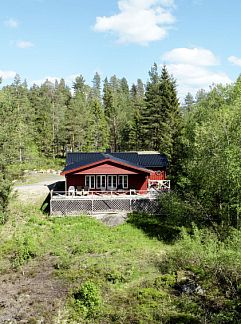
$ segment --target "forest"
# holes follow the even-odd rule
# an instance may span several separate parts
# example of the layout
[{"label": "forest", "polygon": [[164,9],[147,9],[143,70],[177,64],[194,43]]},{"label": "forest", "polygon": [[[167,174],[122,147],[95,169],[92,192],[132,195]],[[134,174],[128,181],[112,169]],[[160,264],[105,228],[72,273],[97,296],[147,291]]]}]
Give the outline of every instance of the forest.
[{"label": "forest", "polygon": [[[129,85],[125,77],[120,79],[115,75],[103,81],[98,73],[94,75],[91,87],[86,83],[82,75],[76,77],[71,88],[67,86],[64,79],[52,83],[47,80],[41,85],[30,86],[17,75],[11,85],[3,86],[0,91],[0,222],[3,229],[18,211],[10,203],[14,179],[21,177],[23,170],[63,166],[66,151],[104,151],[108,149],[115,151],[158,151],[167,155],[169,162],[168,177],[171,181],[171,192],[159,196],[160,216],[130,214],[127,224],[111,232],[90,220],[76,219],[49,221],[38,211],[20,209],[19,213],[26,213],[27,226],[17,239],[13,237],[4,246],[0,261],[6,259],[14,251],[16,258],[12,267],[17,269],[33,258],[44,255],[43,246],[60,258],[57,266],[58,276],[79,284],[79,290],[72,291],[67,303],[68,314],[62,315],[74,323],[80,317],[84,323],[101,323],[106,319],[106,323],[240,323],[241,288],[240,223],[241,203],[241,76],[231,85],[212,85],[207,92],[201,89],[194,95],[188,93],[181,104],[178,97],[176,81],[164,65],[160,70],[155,62],[150,68],[148,81],[137,80],[135,84]],[[122,262],[122,267],[116,264],[113,258],[107,270],[103,260],[95,264],[87,258],[93,253],[106,253],[113,248]],[[86,250],[82,251],[79,242],[79,224],[85,224],[85,235],[89,235]],[[183,277],[193,283],[200,293],[181,293]],[[88,275],[77,269],[77,258],[86,252]],[[133,237],[124,248],[120,243],[128,237]],[[159,248],[165,250],[165,256],[154,255]],[[126,314],[121,313],[120,306],[128,309]],[[108,309],[109,297],[113,302],[113,307]],[[101,237],[99,244],[88,246]],[[141,230],[146,236],[141,236],[137,229]],[[138,263],[142,258],[144,252],[143,265]],[[121,247],[117,250],[117,238]],[[133,259],[135,252],[139,261]],[[69,235],[73,238],[73,242],[69,242]],[[134,263],[131,267],[128,257]],[[158,305],[161,298],[164,305]]]}]

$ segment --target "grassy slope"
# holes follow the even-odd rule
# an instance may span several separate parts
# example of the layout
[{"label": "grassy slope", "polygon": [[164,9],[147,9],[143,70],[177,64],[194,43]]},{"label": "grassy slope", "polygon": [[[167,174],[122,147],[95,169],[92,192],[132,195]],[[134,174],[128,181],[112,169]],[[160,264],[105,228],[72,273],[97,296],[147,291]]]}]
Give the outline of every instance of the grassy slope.
[{"label": "grassy slope", "polygon": [[[48,295],[46,291],[39,292],[33,298],[43,295],[43,299],[64,300],[64,308],[56,306],[58,302],[51,308],[36,308],[35,312],[26,312],[24,319],[29,320],[27,315],[31,313],[31,319],[38,320],[44,317],[47,322],[72,323],[205,323],[236,323],[239,318],[241,283],[240,277],[241,263],[241,241],[239,232],[235,233],[231,241],[220,245],[212,234],[203,234],[196,230],[192,239],[185,233],[183,239],[174,245],[167,245],[154,238],[150,238],[141,230],[128,223],[114,228],[110,228],[89,217],[48,218],[35,208],[30,206],[13,206],[9,222],[0,228],[1,241],[0,246],[0,279],[4,276],[4,282],[11,281],[15,284],[14,274],[18,274],[18,282],[23,276],[36,278],[38,285],[41,280],[39,274],[42,270],[50,274],[42,279],[48,281],[48,287],[59,287],[61,294]],[[193,293],[180,291],[191,283],[195,288],[202,287]],[[0,319],[6,309],[0,310]]]},{"label": "grassy slope", "polygon": [[[147,281],[154,279],[160,275],[157,261],[161,260],[166,247],[155,239],[150,239],[141,231],[128,224],[112,228],[106,226],[92,218],[88,217],[60,218],[48,219],[37,210],[28,206],[16,207],[12,212],[13,217],[0,229],[0,237],[6,238],[1,242],[0,257],[0,270],[3,275],[13,270],[21,272],[26,263],[31,263],[34,258],[39,260],[51,256],[55,256],[54,275],[68,284],[69,290],[73,292],[87,282],[92,281],[101,296],[101,301],[90,307],[84,303],[83,307],[76,307],[70,291],[66,304],[67,316],[70,322],[82,317],[86,322],[89,317],[98,321],[110,322],[115,321],[124,322],[132,318],[137,320],[146,318],[151,320],[153,316],[153,305],[145,305],[142,315],[142,304],[137,303],[139,289],[145,289]],[[159,290],[153,293],[159,295]]]}]

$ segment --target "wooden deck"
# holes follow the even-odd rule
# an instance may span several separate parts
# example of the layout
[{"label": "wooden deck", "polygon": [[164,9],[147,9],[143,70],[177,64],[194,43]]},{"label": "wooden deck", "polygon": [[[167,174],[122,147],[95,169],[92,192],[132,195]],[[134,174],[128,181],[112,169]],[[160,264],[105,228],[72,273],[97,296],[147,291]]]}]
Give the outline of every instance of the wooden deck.
[{"label": "wooden deck", "polygon": [[100,191],[78,190],[74,187],[69,187],[68,192],[62,191],[51,191],[50,204],[50,215],[73,215],[90,214],[106,212],[114,212],[121,211],[132,212],[134,211],[152,213],[156,213],[158,209],[158,196],[163,192],[170,191],[170,180],[152,180],[149,184],[149,189],[144,191],[145,190],[138,191],[134,189],[109,191]]},{"label": "wooden deck", "polygon": [[71,215],[92,214],[100,212],[110,212],[125,211],[129,212],[138,211],[143,212],[154,213],[157,209],[157,197],[159,193],[155,192],[147,191],[137,192],[134,190],[128,190],[130,191],[115,192],[117,191],[99,192],[94,192],[83,193],[79,195],[74,192],[51,192],[50,209],[50,215]]}]

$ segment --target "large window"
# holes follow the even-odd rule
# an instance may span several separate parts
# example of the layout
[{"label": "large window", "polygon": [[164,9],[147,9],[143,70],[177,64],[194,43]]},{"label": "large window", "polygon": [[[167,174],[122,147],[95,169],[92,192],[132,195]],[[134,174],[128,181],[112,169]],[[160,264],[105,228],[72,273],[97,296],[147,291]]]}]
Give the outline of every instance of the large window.
[{"label": "large window", "polygon": [[85,178],[85,186],[86,186],[90,189],[102,189],[102,190],[107,188],[108,190],[123,189],[128,189],[128,175],[117,175],[107,175],[86,175]]},{"label": "large window", "polygon": [[97,175],[96,178],[96,188],[99,189],[106,189],[106,176],[104,175]]},{"label": "large window", "polygon": [[126,175],[119,175],[118,178],[118,187],[121,189],[127,189],[128,187],[128,176]]},{"label": "large window", "polygon": [[110,190],[115,190],[117,187],[117,176],[115,175],[108,175],[107,178],[107,189]]},{"label": "large window", "polygon": [[86,186],[90,189],[95,189],[95,176],[93,175],[86,175],[85,178],[85,186]]}]

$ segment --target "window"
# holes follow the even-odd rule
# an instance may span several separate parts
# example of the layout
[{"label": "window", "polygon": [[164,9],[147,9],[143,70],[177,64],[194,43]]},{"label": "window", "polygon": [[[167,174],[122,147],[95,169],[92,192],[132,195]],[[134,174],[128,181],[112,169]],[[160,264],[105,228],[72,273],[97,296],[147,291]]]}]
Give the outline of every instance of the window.
[{"label": "window", "polygon": [[117,176],[115,175],[108,175],[107,180],[107,188],[110,190],[116,189],[117,185]]},{"label": "window", "polygon": [[106,176],[104,175],[97,175],[96,178],[96,188],[99,189],[105,189],[106,187]]},{"label": "window", "polygon": [[89,175],[85,176],[85,186],[86,186],[90,189],[95,189],[95,176],[93,175]]},{"label": "window", "polygon": [[119,175],[118,178],[118,187],[122,189],[127,189],[128,187],[128,176],[126,175]]}]

